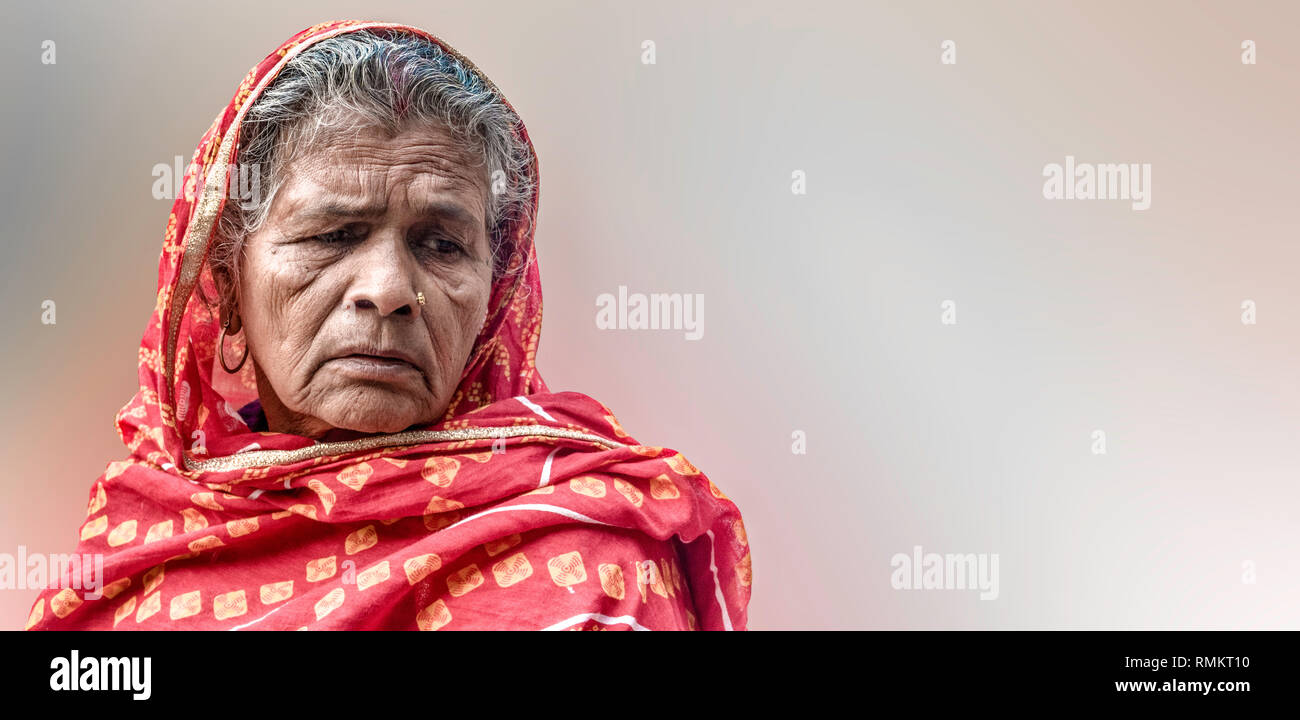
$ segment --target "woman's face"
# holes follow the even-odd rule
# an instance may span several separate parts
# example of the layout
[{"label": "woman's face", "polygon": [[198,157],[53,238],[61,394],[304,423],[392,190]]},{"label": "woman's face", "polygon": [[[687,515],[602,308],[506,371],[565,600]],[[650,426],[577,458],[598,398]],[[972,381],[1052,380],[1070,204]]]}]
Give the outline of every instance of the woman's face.
[{"label": "woman's face", "polygon": [[237,298],[238,313],[257,372],[259,394],[271,430],[319,438],[335,427],[368,433],[393,432],[440,419],[450,401],[486,314],[492,275],[486,216],[489,185],[482,161],[442,127],[423,126],[390,138],[377,127],[342,137],[290,164],[262,229],[246,238]]}]

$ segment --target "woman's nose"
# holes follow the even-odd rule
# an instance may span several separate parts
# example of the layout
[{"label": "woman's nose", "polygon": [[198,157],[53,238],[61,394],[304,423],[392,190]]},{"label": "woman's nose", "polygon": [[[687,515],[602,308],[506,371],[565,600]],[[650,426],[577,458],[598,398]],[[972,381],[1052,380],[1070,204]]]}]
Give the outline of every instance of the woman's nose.
[{"label": "woman's nose", "polygon": [[414,269],[412,261],[404,244],[384,238],[372,236],[359,248],[350,260],[356,269],[356,276],[344,300],[351,306],[361,310],[372,309],[377,310],[382,318],[391,315],[403,316],[420,314],[414,283]]}]

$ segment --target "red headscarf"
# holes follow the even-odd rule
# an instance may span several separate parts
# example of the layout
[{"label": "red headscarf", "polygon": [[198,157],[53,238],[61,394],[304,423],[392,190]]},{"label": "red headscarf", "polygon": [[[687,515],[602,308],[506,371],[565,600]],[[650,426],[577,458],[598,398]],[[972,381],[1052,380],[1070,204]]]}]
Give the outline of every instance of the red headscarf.
[{"label": "red headscarf", "polygon": [[[250,430],[235,409],[257,397],[251,363],[235,377],[214,369],[219,328],[216,314],[196,290],[217,297],[207,258],[212,231],[228,194],[229,166],[236,162],[240,124],[247,110],[290,58],[321,39],[355,31],[404,32],[427,37],[496,89],[466,58],[429,33],[403,25],[347,21],[321,24],[296,34],[252,70],[200,142],[167,225],[160,258],[157,303],[139,350],[140,391],[118,414],[117,425],[130,457],[110,464],[92,488],[76,554],[103,557],[102,589],[86,588],[86,577],[53,579],[31,610],[27,629],[745,629],[751,580],[749,548],[738,508],[677,451],[637,444],[602,403],[577,392],[550,393],[534,366],[543,303],[530,222],[519,222],[510,230],[510,270],[494,280],[487,318],[443,421],[402,433],[323,443],[298,435]],[[231,358],[242,354],[242,343],[227,342]],[[533,148],[521,122],[517,133]]]}]

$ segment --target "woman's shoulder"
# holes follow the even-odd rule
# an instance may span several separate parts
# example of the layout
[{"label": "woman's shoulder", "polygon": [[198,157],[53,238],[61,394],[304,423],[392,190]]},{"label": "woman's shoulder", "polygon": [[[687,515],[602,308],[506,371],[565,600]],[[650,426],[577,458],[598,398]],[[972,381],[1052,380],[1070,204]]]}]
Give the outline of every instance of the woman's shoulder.
[{"label": "woman's shoulder", "polygon": [[573,391],[561,391],[518,396],[510,399],[528,411],[540,422],[561,427],[579,427],[584,428],[623,445],[640,445],[637,441],[625,430],[611,409],[603,403],[584,393]]}]

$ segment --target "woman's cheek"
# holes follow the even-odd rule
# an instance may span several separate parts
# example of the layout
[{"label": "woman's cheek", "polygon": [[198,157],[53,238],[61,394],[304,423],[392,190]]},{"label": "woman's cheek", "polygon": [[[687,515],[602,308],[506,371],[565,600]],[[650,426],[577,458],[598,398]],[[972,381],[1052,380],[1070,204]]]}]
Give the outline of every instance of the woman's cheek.
[{"label": "woman's cheek", "polygon": [[466,355],[466,361],[486,317],[488,301],[489,286],[481,283],[473,283],[466,287],[459,297],[454,299],[456,303],[454,309],[457,324],[456,335],[460,340],[461,352]]},{"label": "woman's cheek", "polygon": [[322,323],[330,308],[322,298],[314,299],[312,289],[322,272],[310,264],[294,258],[288,253],[260,253],[251,288],[257,306],[253,311],[261,320],[257,323],[261,336],[256,344],[266,350],[258,355],[277,386],[289,383],[288,394],[297,395],[310,377],[296,377],[306,371],[313,338],[318,334]]}]

